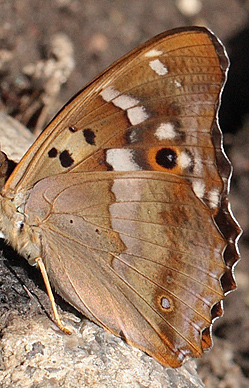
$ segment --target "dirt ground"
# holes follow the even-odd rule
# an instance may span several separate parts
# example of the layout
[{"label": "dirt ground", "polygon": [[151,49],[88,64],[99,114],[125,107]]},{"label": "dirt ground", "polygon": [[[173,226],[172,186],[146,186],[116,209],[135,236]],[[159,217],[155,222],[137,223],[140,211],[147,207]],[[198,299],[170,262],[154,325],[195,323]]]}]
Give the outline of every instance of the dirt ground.
[{"label": "dirt ground", "polygon": [[[0,109],[18,119],[32,131],[38,133],[67,100],[102,70],[115,60],[139,44],[164,30],[185,25],[205,25],[213,30],[225,45],[231,60],[231,66],[220,112],[220,124],[224,133],[225,148],[234,166],[234,173],[231,189],[231,201],[233,210],[244,231],[240,244],[242,259],[236,268],[236,276],[239,287],[237,291],[228,295],[225,301],[225,316],[215,322],[214,329],[215,337],[215,345],[213,350],[205,355],[199,362],[199,373],[207,387],[232,388],[249,387],[249,212],[248,201],[249,179],[249,117],[249,0],[194,0],[190,1],[156,0],[117,1],[97,0],[0,0]],[[31,278],[36,276],[25,262],[21,260],[20,274],[14,286],[15,292],[7,294],[5,281],[0,279],[1,300],[10,307],[20,303],[20,312],[25,313],[25,308],[21,301],[25,293],[20,285],[24,277]],[[13,260],[9,259],[6,275],[13,280],[13,273],[17,271]],[[1,245],[7,257],[9,249]]]}]

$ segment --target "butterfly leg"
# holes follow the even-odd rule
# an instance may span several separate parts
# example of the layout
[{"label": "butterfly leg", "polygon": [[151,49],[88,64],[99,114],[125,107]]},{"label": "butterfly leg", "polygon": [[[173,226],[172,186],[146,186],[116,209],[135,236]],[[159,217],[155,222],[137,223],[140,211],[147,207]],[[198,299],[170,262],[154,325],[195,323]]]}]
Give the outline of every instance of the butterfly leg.
[{"label": "butterfly leg", "polygon": [[72,334],[72,332],[63,325],[59,316],[56,305],[53,293],[51,287],[48,277],[47,272],[45,266],[41,257],[37,257],[35,260],[37,264],[38,265],[42,275],[46,288],[50,301],[54,315],[57,326],[65,333],[68,334]]}]

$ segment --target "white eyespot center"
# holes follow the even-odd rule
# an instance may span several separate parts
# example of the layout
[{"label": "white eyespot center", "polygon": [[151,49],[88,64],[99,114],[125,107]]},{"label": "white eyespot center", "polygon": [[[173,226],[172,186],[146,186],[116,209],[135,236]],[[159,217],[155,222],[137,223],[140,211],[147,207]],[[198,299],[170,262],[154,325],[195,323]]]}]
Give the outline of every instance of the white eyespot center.
[{"label": "white eyespot center", "polygon": [[162,51],[154,49],[151,50],[146,53],[145,52],[145,57],[153,57],[162,55],[163,53]]},{"label": "white eyespot center", "polygon": [[205,190],[205,186],[204,182],[203,182],[200,180],[194,180],[192,184],[193,190],[197,197],[202,200],[204,198]]},{"label": "white eyespot center", "polygon": [[145,121],[149,116],[143,106],[139,107],[134,107],[127,110],[128,119],[132,125],[136,125],[141,123]]},{"label": "white eyespot center", "polygon": [[167,309],[169,309],[171,306],[169,299],[165,297],[162,297],[161,300],[161,304],[162,308]]},{"label": "white eyespot center", "polygon": [[153,71],[154,70],[158,75],[164,75],[168,73],[168,69],[167,68],[159,59],[155,59],[155,60],[149,62],[149,65]]},{"label": "white eyespot center", "polygon": [[177,136],[176,135],[175,129],[172,123],[161,123],[155,132],[155,135],[158,139],[160,141],[167,139],[173,139]]},{"label": "white eyespot center", "polygon": [[130,149],[123,149],[119,148],[121,149],[111,149],[107,150],[106,155],[106,160],[108,164],[112,166],[114,171],[134,171],[139,170],[141,169],[139,165],[134,161],[134,150]]}]

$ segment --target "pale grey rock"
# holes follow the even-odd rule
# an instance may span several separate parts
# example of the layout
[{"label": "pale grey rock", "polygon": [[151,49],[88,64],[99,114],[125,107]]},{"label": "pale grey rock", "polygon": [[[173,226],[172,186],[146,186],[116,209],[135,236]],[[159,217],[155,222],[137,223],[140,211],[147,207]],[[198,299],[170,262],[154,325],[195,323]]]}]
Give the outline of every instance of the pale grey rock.
[{"label": "pale grey rock", "polygon": [[205,388],[196,372],[196,366],[194,361],[189,361],[177,369],[165,368],[141,351],[128,345],[124,341],[105,331],[93,323],[85,319],[81,321],[80,327],[76,328],[79,324],[74,324],[74,332],[70,336],[60,332],[56,326],[45,316],[40,315],[21,317],[14,312],[9,317],[8,324],[3,331],[0,347],[3,361],[1,366],[0,383],[0,388],[51,388],[63,387],[68,388],[88,387],[105,388],[109,387],[136,388],[142,387],[157,388]]},{"label": "pale grey rock", "polygon": [[35,139],[34,135],[24,126],[18,121],[9,116],[2,112],[0,112],[0,147],[3,152],[5,152],[8,158],[18,162],[34,141]]}]

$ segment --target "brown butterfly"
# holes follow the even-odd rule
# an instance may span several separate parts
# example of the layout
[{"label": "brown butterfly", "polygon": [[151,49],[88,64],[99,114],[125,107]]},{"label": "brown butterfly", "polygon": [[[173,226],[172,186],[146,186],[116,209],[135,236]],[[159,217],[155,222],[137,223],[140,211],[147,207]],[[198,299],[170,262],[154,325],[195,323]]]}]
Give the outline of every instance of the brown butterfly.
[{"label": "brown butterfly", "polygon": [[57,314],[49,282],[62,297],[90,319],[149,354],[164,365],[178,367],[187,356],[199,357],[205,349],[211,346],[211,327],[213,319],[222,314],[222,301],[226,293],[236,287],[232,269],[238,260],[237,241],[240,229],[230,212],[227,199],[231,169],[222,147],[222,137],[217,121],[217,113],[228,66],[228,60],[223,46],[211,32],[201,27],[175,29],[157,36],[120,59],[89,84],[62,109],[28,151],[2,188],[0,200],[0,227],[10,244],[32,264],[38,264],[42,272],[59,326],[66,331]]}]

